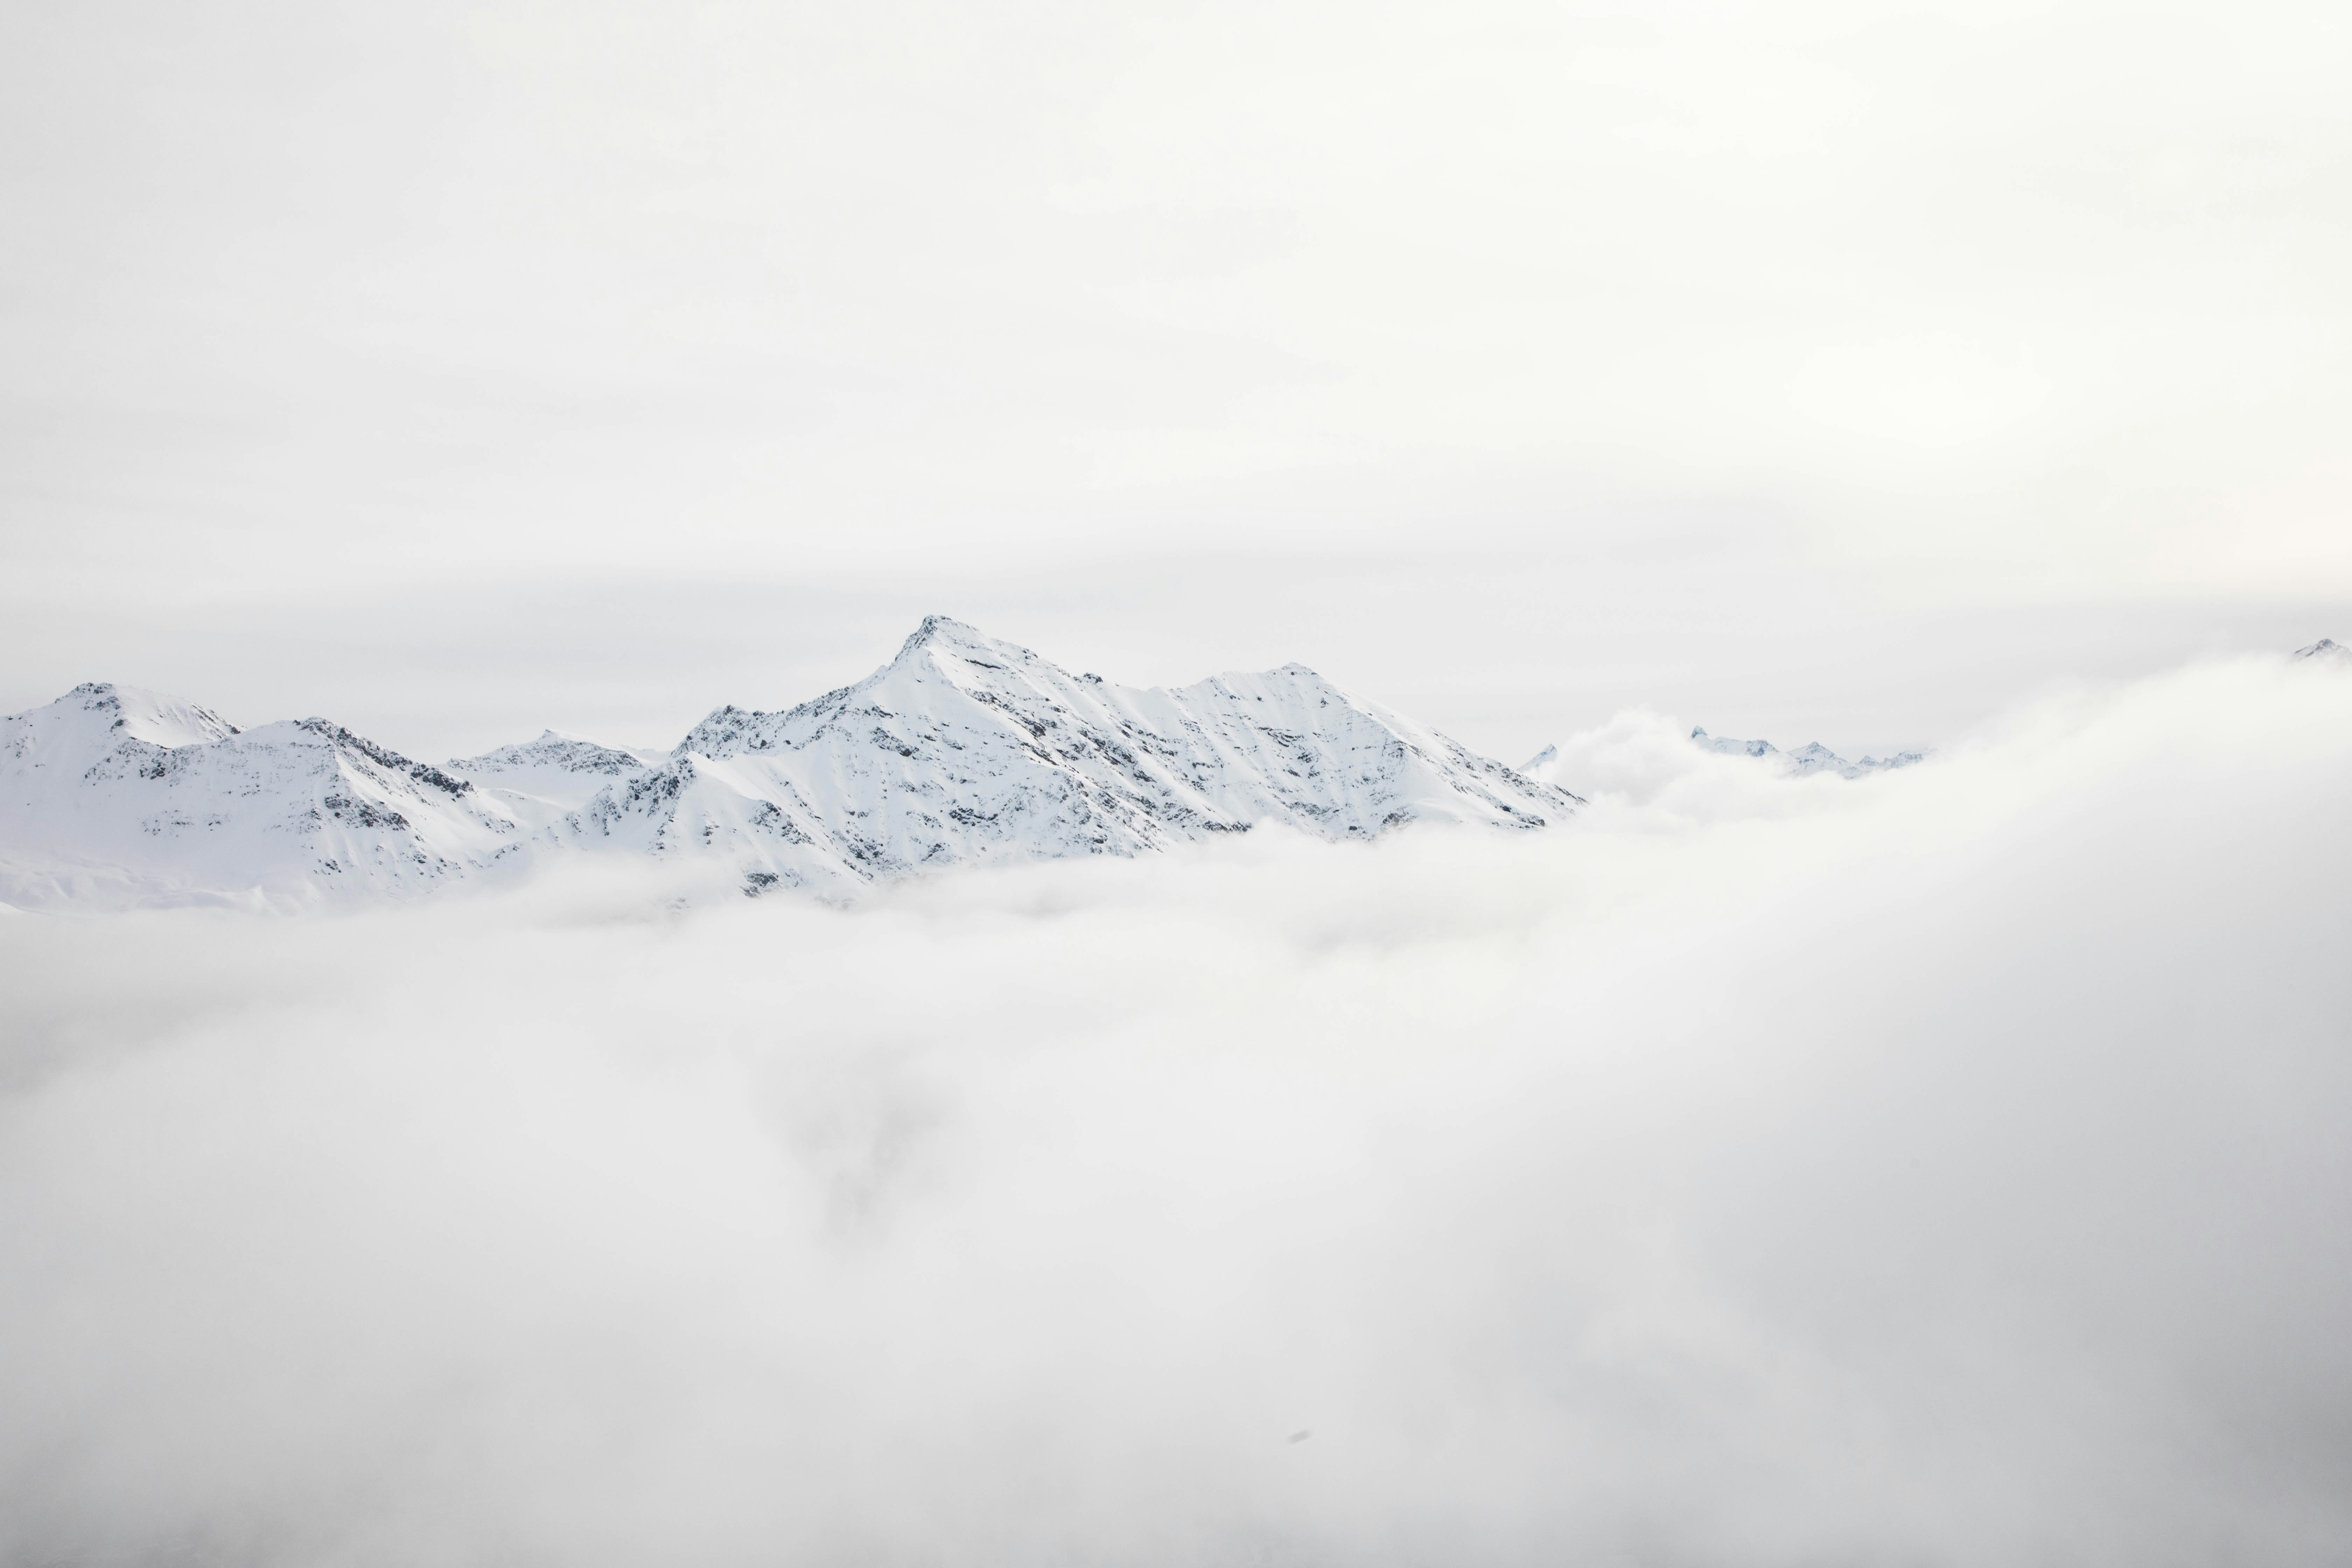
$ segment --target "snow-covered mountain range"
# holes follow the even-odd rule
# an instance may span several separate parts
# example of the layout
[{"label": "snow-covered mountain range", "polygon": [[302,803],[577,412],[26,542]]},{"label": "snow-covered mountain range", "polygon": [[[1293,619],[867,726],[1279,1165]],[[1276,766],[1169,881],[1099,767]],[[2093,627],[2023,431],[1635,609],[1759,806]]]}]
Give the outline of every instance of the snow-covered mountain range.
[{"label": "snow-covered mountain range", "polygon": [[[1696,749],[1720,754],[1744,756],[1759,761],[1781,776],[1795,778],[1832,772],[1846,779],[1856,779],[1924,762],[1929,753],[1918,750],[1895,753],[1885,759],[1866,755],[1859,762],[1850,762],[1816,742],[1790,752],[1783,752],[1769,742],[1711,736],[1702,728],[1695,728],[1687,738]],[[1558,745],[1548,745],[1517,768],[1521,775],[1551,783],[1559,777],[1563,767]]]},{"label": "snow-covered mountain range", "polygon": [[1849,762],[1816,741],[1790,752],[1782,752],[1768,741],[1711,736],[1702,728],[1694,728],[1690,737],[1694,744],[1706,751],[1759,759],[1792,776],[1805,776],[1832,772],[1850,780],[1918,763],[1926,759],[1926,752],[1906,750],[1883,759],[1866,755],[1858,762]]},{"label": "snow-covered mountain range", "polygon": [[719,708],[667,753],[634,751],[556,733],[437,766],[411,760],[320,718],[240,730],[207,710],[139,689],[89,683],[43,707],[0,721],[0,900],[26,907],[109,907],[210,902],[283,906],[360,894],[394,894],[507,873],[559,854],[618,852],[709,859],[731,868],[747,892],[793,887],[837,897],[914,869],[1081,855],[1131,855],[1276,823],[1329,839],[1367,839],[1407,824],[1436,821],[1527,831],[1559,822],[1580,802],[1293,666],[1171,689],[1127,688],[1064,670],[1028,650],[939,616],[926,619],[891,662],[863,681],[782,712]]}]

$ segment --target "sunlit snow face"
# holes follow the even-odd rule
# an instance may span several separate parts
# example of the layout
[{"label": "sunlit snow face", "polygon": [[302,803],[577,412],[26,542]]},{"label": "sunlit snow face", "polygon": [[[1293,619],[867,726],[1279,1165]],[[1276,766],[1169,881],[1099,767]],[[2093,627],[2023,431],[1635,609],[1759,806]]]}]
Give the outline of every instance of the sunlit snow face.
[{"label": "sunlit snow face", "polygon": [[1252,839],[1196,855],[930,879],[852,911],[740,898],[683,913],[633,873],[390,913],[292,921],[184,915],[0,921],[7,1031],[0,1151],[0,1555],[34,1561],[1078,1562],[2337,1562],[2352,1539],[2342,1434],[2352,1400],[2344,927],[2352,680],[2234,665],[2029,710],[1929,765],[1865,781],[1773,778],[1731,758],[1654,749],[1645,721],[1562,745],[1602,779],[1573,832],[1496,842],[1432,831],[1370,848]]}]

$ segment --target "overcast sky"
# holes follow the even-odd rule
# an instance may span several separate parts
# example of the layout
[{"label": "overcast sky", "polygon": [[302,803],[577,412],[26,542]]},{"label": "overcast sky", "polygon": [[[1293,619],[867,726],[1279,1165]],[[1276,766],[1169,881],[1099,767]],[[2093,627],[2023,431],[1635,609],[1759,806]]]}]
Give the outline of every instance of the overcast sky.
[{"label": "overcast sky", "polygon": [[1858,4],[992,5],[91,5],[10,7],[0,46],[0,710],[30,706],[86,678],[165,686],[251,722],[320,710],[430,755],[556,725],[663,745],[718,701],[778,706],[865,673],[932,608],[1120,679],[1159,682],[1293,658],[1505,754],[1643,701],[1734,731],[1863,747],[1939,740],[2035,684],[2133,674],[2213,647],[2284,647],[2352,631],[2352,29],[2326,5]]}]

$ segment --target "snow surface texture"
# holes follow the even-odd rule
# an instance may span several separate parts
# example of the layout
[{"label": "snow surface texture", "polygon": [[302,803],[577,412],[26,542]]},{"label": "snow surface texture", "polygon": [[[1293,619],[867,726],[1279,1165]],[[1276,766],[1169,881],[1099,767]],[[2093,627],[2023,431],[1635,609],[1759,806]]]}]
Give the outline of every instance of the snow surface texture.
[{"label": "snow surface texture", "polygon": [[0,899],[20,905],[297,904],[344,893],[397,893],[511,868],[566,850],[625,850],[728,864],[747,893],[790,887],[837,897],[914,869],[1087,855],[1129,856],[1279,823],[1329,840],[1369,839],[1412,822],[1538,830],[1572,812],[1578,799],[1346,693],[1301,664],[1171,689],[1120,688],[933,616],[868,679],[780,713],[719,708],[667,754],[632,752],[553,732],[440,767],[414,762],[320,718],[240,731],[206,710],[135,689],[89,685],[0,727]]}]

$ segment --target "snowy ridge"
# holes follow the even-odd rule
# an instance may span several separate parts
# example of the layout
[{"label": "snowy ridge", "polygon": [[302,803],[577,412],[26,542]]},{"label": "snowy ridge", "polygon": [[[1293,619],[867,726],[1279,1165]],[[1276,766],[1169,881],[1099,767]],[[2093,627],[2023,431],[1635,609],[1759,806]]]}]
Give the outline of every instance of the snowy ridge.
[{"label": "snowy ridge", "polygon": [[1701,749],[1723,754],[1744,755],[1771,762],[1790,776],[1807,776],[1822,773],[1832,773],[1851,780],[1925,762],[1927,753],[1919,751],[1900,752],[1884,759],[1867,756],[1855,763],[1847,761],[1817,742],[1783,754],[1768,741],[1710,736],[1703,728],[1694,728],[1690,740]]},{"label": "snowy ridge", "polygon": [[572,851],[709,857],[737,872],[746,891],[793,886],[836,895],[919,868],[1081,855],[1134,855],[1275,823],[1332,840],[1368,839],[1408,823],[1446,822],[1527,831],[1559,822],[1579,801],[1345,692],[1301,664],[1171,689],[1120,688],[935,616],[867,679],[779,713],[720,707],[667,754],[635,752],[550,732],[441,767],[413,760],[321,718],[239,730],[208,710],[136,689],[91,684],[0,724],[0,901],[27,907],[230,902],[281,907],[358,895],[401,896]]},{"label": "snowy ridge", "polygon": [[640,771],[664,755],[607,746],[548,729],[536,740],[499,748],[473,758],[454,759],[446,764],[451,772],[472,777],[528,777],[536,782],[593,777],[601,779]]},{"label": "snowy ridge", "polygon": [[2352,667],[2352,648],[2336,643],[2331,638],[2322,638],[2316,643],[2296,650],[2292,657],[2295,661],[2310,661],[2322,665]]}]

